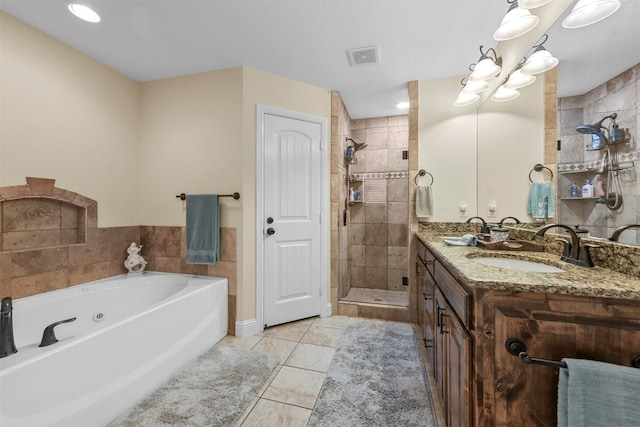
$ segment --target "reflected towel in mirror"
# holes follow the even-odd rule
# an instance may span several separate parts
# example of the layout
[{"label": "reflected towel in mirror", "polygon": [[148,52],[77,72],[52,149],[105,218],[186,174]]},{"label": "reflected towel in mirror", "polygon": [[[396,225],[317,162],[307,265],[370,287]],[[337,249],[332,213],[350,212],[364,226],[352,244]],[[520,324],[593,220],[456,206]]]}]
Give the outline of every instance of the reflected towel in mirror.
[{"label": "reflected towel in mirror", "polygon": [[553,188],[551,181],[546,181],[544,182],[532,182],[527,207],[527,212],[537,219],[547,219],[555,216]]},{"label": "reflected towel in mirror", "polygon": [[433,202],[431,185],[418,185],[416,189],[416,217],[428,217],[432,216],[433,212]]}]

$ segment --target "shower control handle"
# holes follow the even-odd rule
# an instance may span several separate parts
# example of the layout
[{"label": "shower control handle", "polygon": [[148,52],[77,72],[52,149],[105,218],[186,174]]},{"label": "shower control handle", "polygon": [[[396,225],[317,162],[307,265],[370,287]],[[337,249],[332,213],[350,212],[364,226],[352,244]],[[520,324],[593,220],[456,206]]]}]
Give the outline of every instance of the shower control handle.
[{"label": "shower control handle", "polygon": [[270,227],[266,230],[267,235],[271,236],[271,235],[275,234],[275,232],[274,228]]}]

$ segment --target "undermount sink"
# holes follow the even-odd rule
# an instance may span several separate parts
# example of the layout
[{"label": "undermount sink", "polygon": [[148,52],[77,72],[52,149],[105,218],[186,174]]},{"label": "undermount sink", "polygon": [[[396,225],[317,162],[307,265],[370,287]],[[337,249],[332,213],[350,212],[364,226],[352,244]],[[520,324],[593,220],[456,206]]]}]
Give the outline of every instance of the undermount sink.
[{"label": "undermount sink", "polygon": [[551,273],[555,273],[566,272],[563,269],[550,265],[538,262],[519,259],[500,257],[473,257],[472,260],[481,264],[496,267],[520,271]]}]

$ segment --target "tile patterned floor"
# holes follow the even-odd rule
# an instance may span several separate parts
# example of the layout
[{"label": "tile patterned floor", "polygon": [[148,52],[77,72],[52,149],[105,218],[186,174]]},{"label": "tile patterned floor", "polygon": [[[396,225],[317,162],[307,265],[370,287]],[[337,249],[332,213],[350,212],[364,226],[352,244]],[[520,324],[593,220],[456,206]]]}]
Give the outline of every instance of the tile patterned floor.
[{"label": "tile patterned floor", "polygon": [[226,336],[219,345],[279,355],[281,360],[271,376],[235,426],[238,427],[259,427],[270,426],[303,427],[307,424],[340,337],[347,324],[348,316],[332,316],[325,318],[313,318],[271,328],[260,335],[245,337]]}]

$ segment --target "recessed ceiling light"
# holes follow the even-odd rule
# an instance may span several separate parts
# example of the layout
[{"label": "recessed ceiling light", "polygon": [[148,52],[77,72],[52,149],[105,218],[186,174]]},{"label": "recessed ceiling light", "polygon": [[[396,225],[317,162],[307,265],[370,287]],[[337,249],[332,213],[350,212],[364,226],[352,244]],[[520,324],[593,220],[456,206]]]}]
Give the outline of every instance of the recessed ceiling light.
[{"label": "recessed ceiling light", "polygon": [[396,107],[399,109],[408,109],[410,105],[409,102],[401,102],[396,105]]},{"label": "recessed ceiling light", "polygon": [[77,17],[85,21],[92,23],[97,23],[101,21],[100,17],[94,10],[87,6],[82,4],[76,3],[68,3],[67,6],[70,12],[74,14]]}]

